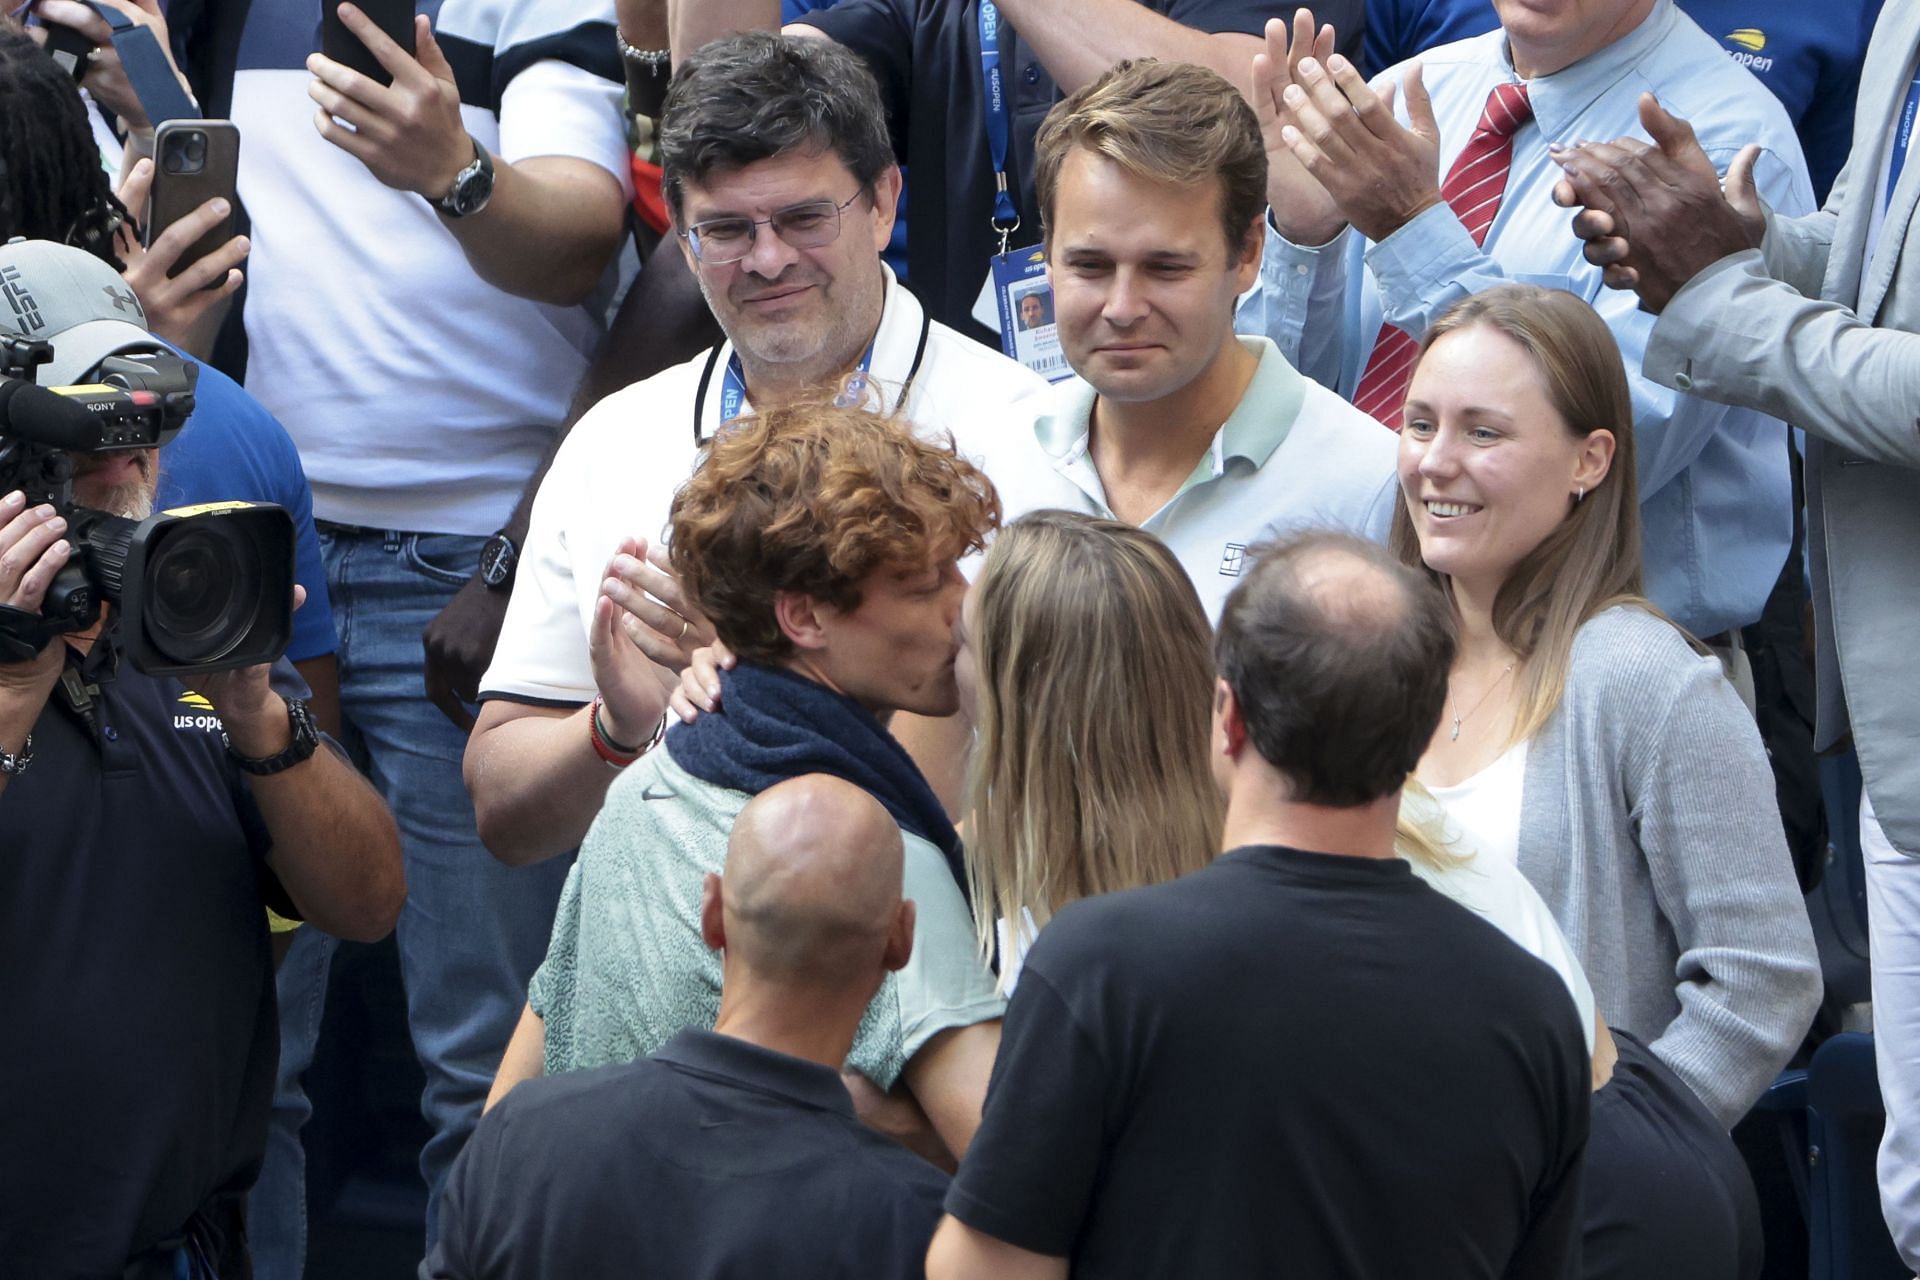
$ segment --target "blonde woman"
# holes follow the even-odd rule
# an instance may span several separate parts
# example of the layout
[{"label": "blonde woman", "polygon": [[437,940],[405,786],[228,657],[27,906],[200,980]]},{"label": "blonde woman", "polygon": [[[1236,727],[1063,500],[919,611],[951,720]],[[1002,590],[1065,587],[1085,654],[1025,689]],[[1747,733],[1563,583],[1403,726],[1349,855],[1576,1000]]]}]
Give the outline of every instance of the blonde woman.
[{"label": "blonde woman", "polygon": [[1452,599],[1460,639],[1447,708],[1417,774],[1482,856],[1514,860],[1544,897],[1582,960],[1608,1024],[1642,1040],[1729,1126],[1747,1110],[1800,1042],[1821,995],[1817,958],[1776,811],[1773,782],[1756,728],[1717,664],[1643,599],[1631,405],[1621,359],[1607,327],[1585,303],[1563,292],[1511,284],[1468,298],[1427,331],[1404,412],[1393,546],[1406,563],[1425,566]]},{"label": "blonde woman", "polygon": [[1206,763],[1214,672],[1213,635],[1197,593],[1177,559],[1158,538],[1119,521],[1044,509],[1010,524],[996,538],[964,607],[960,682],[963,710],[976,726],[964,827],[971,894],[983,948],[999,952],[1002,989],[1011,993],[1026,946],[1056,910],[1079,898],[1170,880],[1208,864],[1221,847],[1222,802]]}]

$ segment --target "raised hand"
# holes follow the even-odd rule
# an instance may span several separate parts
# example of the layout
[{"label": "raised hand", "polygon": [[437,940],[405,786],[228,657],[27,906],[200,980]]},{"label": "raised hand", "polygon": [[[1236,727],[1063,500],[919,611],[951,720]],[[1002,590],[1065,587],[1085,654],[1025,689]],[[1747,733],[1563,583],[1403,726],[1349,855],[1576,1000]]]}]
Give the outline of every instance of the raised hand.
[{"label": "raised hand", "polygon": [[645,742],[666,709],[679,672],[687,666],[694,651],[714,641],[711,627],[686,597],[671,574],[664,549],[640,539],[625,539],[607,565],[589,636],[596,685],[603,700],[603,725],[622,743]]},{"label": "raised hand", "polygon": [[1438,165],[1439,132],[1417,62],[1409,68],[1404,83],[1410,127],[1400,125],[1393,112],[1394,87],[1377,94],[1346,59],[1336,54],[1326,60],[1302,59],[1296,69],[1296,82],[1283,95],[1296,123],[1283,127],[1283,139],[1299,163],[1324,187],[1347,220],[1371,240],[1381,241],[1440,200]]},{"label": "raised hand", "polygon": [[1255,56],[1252,65],[1252,103],[1261,127],[1269,164],[1268,199],[1277,230],[1291,243],[1309,246],[1324,244],[1345,228],[1346,218],[1321,183],[1306,170],[1284,139],[1283,130],[1298,123],[1285,101],[1286,90],[1295,83],[1297,63],[1309,57],[1325,61],[1334,52],[1336,32],[1331,25],[1317,27],[1311,10],[1297,9],[1291,29],[1281,18],[1270,19],[1265,28],[1266,51]]},{"label": "raised hand", "polygon": [[1557,204],[1581,209],[1572,222],[1575,235],[1585,241],[1585,258],[1603,268],[1603,278],[1610,287],[1635,290],[1647,311],[1661,312],[1675,293],[1700,271],[1732,253],[1757,246],[1764,237],[1766,213],[1752,176],[1761,149],[1748,145],[1734,159],[1723,182],[1686,121],[1668,113],[1649,92],[1641,96],[1638,113],[1654,143],[1628,138],[1556,150],[1555,157],[1566,175],[1553,192]]},{"label": "raised hand", "polygon": [[388,87],[318,53],[308,56],[307,69],[316,77],[307,90],[320,109],[315,116],[315,127],[326,140],[357,157],[382,184],[435,200],[447,194],[460,172],[474,160],[474,145],[461,119],[459,90],[451,68],[433,36],[427,16],[415,16],[415,51],[403,50],[355,5],[339,4],[340,19],[394,78]]},{"label": "raised hand", "polygon": [[[250,251],[250,240],[238,234],[176,275],[171,274],[180,256],[229,214],[227,200],[215,197],[172,225],[145,248],[129,226],[123,225],[117,234],[116,251],[127,266],[122,274],[139,299],[149,328],[175,345],[203,358],[210,354],[207,329],[218,326],[207,314],[237,291],[244,277],[238,266]],[[128,171],[116,195],[127,209],[137,213],[146,209],[155,163],[143,157]]]},{"label": "raised hand", "polygon": [[[41,0],[32,8],[39,23],[68,26],[87,38],[95,47],[80,83],[91,96],[119,116],[126,130],[145,136],[153,127],[120,62],[107,22],[78,0]],[[128,16],[135,24],[151,28],[155,39],[180,85],[191,94],[187,81],[174,64],[166,22],[158,0],[98,0]]]}]

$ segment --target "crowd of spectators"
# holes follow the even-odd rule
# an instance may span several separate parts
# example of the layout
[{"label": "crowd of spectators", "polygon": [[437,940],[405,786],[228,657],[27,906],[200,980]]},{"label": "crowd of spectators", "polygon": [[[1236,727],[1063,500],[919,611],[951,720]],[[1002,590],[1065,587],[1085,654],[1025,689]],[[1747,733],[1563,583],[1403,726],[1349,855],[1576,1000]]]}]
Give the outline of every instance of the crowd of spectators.
[{"label": "crowd of spectators", "polygon": [[[1824,996],[1793,797],[1815,750],[1857,752],[1865,861],[1887,1228],[1906,1267],[1920,1269],[1920,714],[1903,631],[1920,607],[1920,6],[1677,0],[1341,0],[1287,12],[1257,0],[451,0],[424,6],[271,0],[31,0],[0,18],[0,354],[0,670],[0,1016],[22,1036],[0,1075],[0,1276],[298,1280],[307,1259],[306,1093],[338,940],[395,937],[428,1137],[419,1156],[428,1280],[616,1275],[1762,1277],[1771,1209],[1730,1133],[1807,1044]],[[292,521],[293,622],[279,661],[149,671],[101,524],[271,502]],[[68,437],[46,473],[29,428],[125,372],[185,371],[193,412],[137,447]],[[161,125],[197,118],[238,126],[234,187],[150,235]],[[107,600],[77,625],[43,626],[85,580]]]}]

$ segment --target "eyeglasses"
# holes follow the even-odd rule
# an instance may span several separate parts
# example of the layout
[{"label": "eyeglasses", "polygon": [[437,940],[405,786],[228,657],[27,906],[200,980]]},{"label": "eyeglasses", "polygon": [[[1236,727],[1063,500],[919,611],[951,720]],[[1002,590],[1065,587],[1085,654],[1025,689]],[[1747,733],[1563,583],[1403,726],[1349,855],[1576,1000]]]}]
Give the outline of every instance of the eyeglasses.
[{"label": "eyeglasses", "polygon": [[863,194],[857,192],[847,200],[836,204],[829,199],[795,205],[777,211],[764,220],[735,217],[713,218],[694,224],[680,234],[686,238],[695,258],[704,264],[714,266],[730,264],[742,260],[752,251],[759,227],[768,226],[787,245],[796,249],[818,248],[834,242],[840,234],[842,212]]}]

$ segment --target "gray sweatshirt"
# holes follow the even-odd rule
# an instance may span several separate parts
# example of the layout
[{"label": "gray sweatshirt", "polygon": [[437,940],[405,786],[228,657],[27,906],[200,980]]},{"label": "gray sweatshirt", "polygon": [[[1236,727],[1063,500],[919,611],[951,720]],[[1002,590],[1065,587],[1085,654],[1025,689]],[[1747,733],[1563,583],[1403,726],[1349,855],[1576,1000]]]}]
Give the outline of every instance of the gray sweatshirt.
[{"label": "gray sweatshirt", "polygon": [[1577,634],[1562,704],[1530,744],[1523,789],[1518,865],[1543,896],[1584,965],[1605,1020],[1644,1039],[1729,1127],[1758,1099],[1798,1045],[1820,1003],[1822,980],[1814,940],[1783,835],[1771,770],[1754,722],[1713,658],[1695,654],[1675,628],[1642,609],[1617,606],[1590,620]]}]

